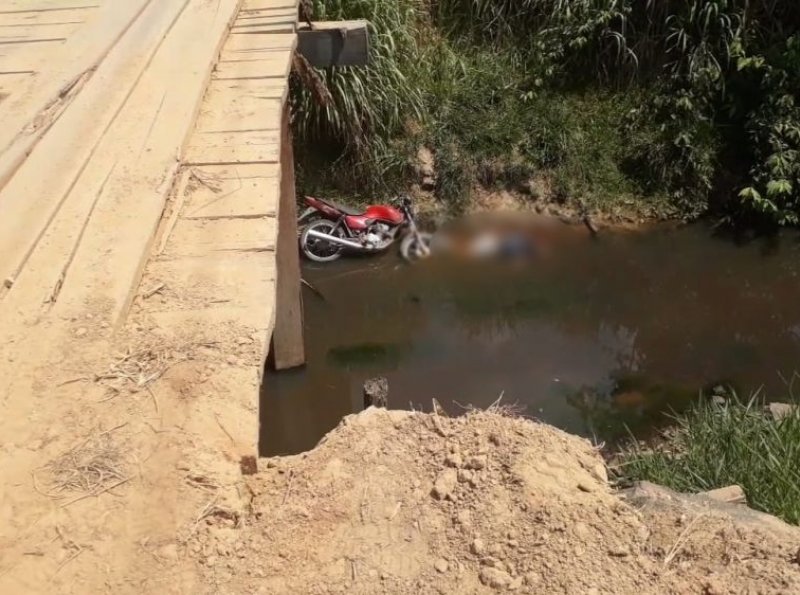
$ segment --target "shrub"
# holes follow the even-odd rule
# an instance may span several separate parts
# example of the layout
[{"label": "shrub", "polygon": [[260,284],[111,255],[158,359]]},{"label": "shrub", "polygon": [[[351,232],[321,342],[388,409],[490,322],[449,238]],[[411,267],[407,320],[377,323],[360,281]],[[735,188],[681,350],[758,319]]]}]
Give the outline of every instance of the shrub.
[{"label": "shrub", "polygon": [[790,0],[663,0],[314,0],[318,18],[365,18],[371,21],[371,65],[364,69],[335,69],[322,73],[334,96],[333,106],[316,106],[312,96],[299,88],[294,95],[298,144],[305,170],[342,187],[391,190],[408,182],[409,164],[420,143],[428,144],[437,156],[445,179],[439,181],[438,196],[454,205],[463,205],[465,192],[478,181],[504,183],[506,168],[550,177],[568,198],[582,202],[613,202],[613,197],[635,195],[659,205],[665,196],[682,217],[696,217],[716,205],[732,218],[764,218],[780,224],[798,224],[800,215],[800,3]]},{"label": "shrub", "polygon": [[312,92],[297,84],[293,85],[292,106],[294,116],[293,127],[300,162],[307,165],[306,170],[317,169],[325,181],[347,187],[364,185],[370,190],[393,183],[399,184],[407,162],[395,146],[401,143],[409,122],[420,118],[422,107],[421,89],[412,81],[417,58],[416,24],[418,17],[417,3],[413,0],[393,0],[389,2],[373,0],[314,0],[314,15],[318,20],[368,19],[370,23],[370,44],[369,66],[362,68],[347,67],[326,69],[319,72],[332,97],[331,105],[320,105]]}]

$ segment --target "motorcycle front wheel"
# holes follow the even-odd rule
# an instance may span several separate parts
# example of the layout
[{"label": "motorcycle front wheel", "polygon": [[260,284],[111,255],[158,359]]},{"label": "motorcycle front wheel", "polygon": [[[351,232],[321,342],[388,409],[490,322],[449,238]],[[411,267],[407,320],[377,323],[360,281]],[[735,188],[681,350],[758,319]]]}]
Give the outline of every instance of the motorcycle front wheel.
[{"label": "motorcycle front wheel", "polygon": [[336,223],[326,220],[317,220],[309,224],[303,231],[300,238],[300,248],[304,255],[310,260],[322,263],[335,261],[341,256],[343,248],[342,246],[321,238],[312,237],[308,234],[312,230],[329,235],[338,236],[342,235],[341,230],[336,230]]},{"label": "motorcycle front wheel", "polygon": [[424,232],[418,232],[416,233],[410,233],[403,238],[400,247],[400,251],[402,258],[408,262],[412,262],[424,259],[430,256],[431,252],[432,234]]}]

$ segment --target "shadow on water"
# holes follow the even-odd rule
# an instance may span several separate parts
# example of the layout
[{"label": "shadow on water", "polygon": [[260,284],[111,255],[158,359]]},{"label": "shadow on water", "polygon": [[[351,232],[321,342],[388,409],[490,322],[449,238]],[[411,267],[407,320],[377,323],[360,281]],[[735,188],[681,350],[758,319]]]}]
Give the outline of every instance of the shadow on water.
[{"label": "shadow on water", "polygon": [[502,393],[505,402],[520,404],[525,413],[577,434],[613,442],[625,436],[628,428],[643,436],[665,421],[665,413],[684,408],[705,387],[724,380],[745,393],[760,388],[779,399],[785,391],[779,372],[787,377],[800,368],[800,247],[796,234],[733,241],[700,226],[658,229],[645,233],[606,234],[598,241],[556,242],[550,256],[526,268],[427,262],[409,268],[391,254],[369,259],[344,259],[326,266],[305,264],[304,277],[324,294],[324,300],[307,291],[304,298],[308,364],[305,369],[266,375],[262,394],[261,447],[263,454],[285,454],[309,449],[344,416],[361,409],[363,380],[380,374],[389,378],[391,406],[429,409],[433,397],[453,414],[467,406],[486,407]]},{"label": "shadow on water", "polygon": [[402,346],[396,344],[367,342],[353,345],[346,345],[331,347],[327,353],[327,360],[330,365],[346,369],[351,369],[360,367],[369,368],[379,366],[383,368],[396,369],[401,359],[404,350]]}]

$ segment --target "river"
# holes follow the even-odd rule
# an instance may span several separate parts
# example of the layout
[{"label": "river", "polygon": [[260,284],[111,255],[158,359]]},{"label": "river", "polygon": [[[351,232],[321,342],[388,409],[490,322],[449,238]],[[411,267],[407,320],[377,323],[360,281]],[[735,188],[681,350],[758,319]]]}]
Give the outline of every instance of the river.
[{"label": "river", "polygon": [[431,261],[408,267],[393,253],[367,258],[349,258],[325,265],[305,263],[303,275],[325,298],[304,289],[305,325],[308,364],[304,369],[266,374],[262,391],[261,450],[266,455],[296,453],[310,448],[345,415],[362,409],[362,382],[375,375],[389,378],[391,407],[430,410],[433,398],[453,415],[470,406],[486,407],[502,396],[501,403],[518,406],[522,413],[598,441],[616,442],[632,432],[643,437],[712,386],[728,385],[745,397],[758,390],[776,400],[785,399],[795,370],[800,371],[800,236],[792,233],[744,241],[714,235],[708,227],[696,226],[654,228],[646,232],[606,232],[594,241],[587,236],[557,245],[545,260],[512,267]]}]

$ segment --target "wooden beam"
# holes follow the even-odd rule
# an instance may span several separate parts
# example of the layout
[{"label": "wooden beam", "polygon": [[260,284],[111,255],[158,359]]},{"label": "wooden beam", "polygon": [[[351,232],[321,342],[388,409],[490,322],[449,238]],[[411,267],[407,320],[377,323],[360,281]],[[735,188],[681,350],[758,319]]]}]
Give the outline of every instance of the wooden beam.
[{"label": "wooden beam", "polygon": [[298,50],[314,67],[349,66],[365,66],[368,62],[369,41],[367,20],[356,20],[354,21],[333,21],[313,22],[311,29],[307,25],[298,29]]},{"label": "wooden beam", "polygon": [[278,231],[276,262],[277,274],[275,320],[273,335],[273,359],[275,370],[281,370],[305,365],[305,354],[303,332],[303,320],[300,265],[297,244],[297,227],[296,196],[293,153],[288,101],[283,113],[280,154],[281,169],[280,201],[278,212]]}]

